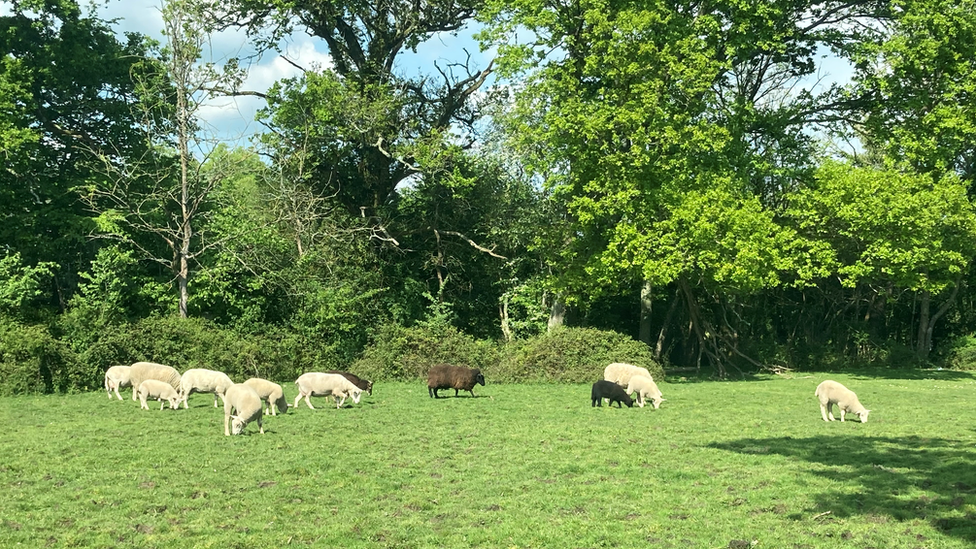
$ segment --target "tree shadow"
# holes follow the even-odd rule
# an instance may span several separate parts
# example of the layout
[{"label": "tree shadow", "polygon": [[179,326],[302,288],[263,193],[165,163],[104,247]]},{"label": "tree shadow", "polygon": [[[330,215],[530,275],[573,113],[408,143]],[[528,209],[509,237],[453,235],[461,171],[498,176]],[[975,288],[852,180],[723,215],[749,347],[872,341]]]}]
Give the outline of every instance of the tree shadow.
[{"label": "tree shadow", "polygon": [[861,379],[923,380],[958,381],[976,380],[976,372],[939,369],[896,369],[880,368],[866,368],[819,371],[791,370],[784,373],[776,374],[769,372],[730,372],[725,378],[719,378],[706,371],[681,375],[665,369],[665,379],[668,383],[679,384],[688,384],[708,382],[757,382],[810,376],[824,379],[828,379],[835,374]]},{"label": "tree shadow", "polygon": [[[745,454],[777,454],[825,466],[809,472],[836,483],[838,487],[814,495],[815,507],[808,512],[830,511],[836,517],[863,516],[867,518],[885,516],[901,521],[918,519],[926,521],[948,535],[976,543],[976,514],[967,511],[976,501],[976,452],[966,443],[956,440],[912,436],[900,438],[866,437],[851,435],[821,435],[807,438],[784,437],[743,439],[722,443],[713,443],[708,447]],[[859,487],[854,495],[850,493],[850,487]]]}]

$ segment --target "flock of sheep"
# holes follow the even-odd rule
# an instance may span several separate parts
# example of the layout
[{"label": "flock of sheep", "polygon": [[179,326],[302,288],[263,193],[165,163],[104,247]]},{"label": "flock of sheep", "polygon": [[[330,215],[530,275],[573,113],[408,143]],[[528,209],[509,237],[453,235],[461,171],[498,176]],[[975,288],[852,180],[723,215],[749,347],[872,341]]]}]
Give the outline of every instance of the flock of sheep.
[{"label": "flock of sheep", "polygon": [[[266,379],[251,378],[237,385],[223,372],[205,369],[190,369],[182,374],[172,367],[148,362],[137,362],[129,366],[112,366],[105,372],[104,385],[110,399],[113,391],[120,401],[119,388],[133,387],[133,400],[139,399],[142,409],[149,409],[147,401],[153,399],[161,402],[160,411],[168,401],[172,410],[181,404],[188,409],[188,396],[196,392],[214,394],[214,408],[219,397],[224,403],[224,435],[241,434],[248,423],[256,421],[263,435],[262,415],[284,413],[289,406],[281,386]],[[655,410],[665,399],[647,369],[624,363],[612,363],[604,369],[604,378],[591,385],[591,407],[601,406],[605,399],[612,405],[632,407],[635,402],[642,408],[649,398]],[[310,400],[311,396],[332,397],[338,409],[350,396],[357,405],[363,392],[372,393],[372,383],[348,372],[331,371],[304,373],[295,381],[299,392],[292,405],[296,408],[303,397],[310,409],[314,409]],[[855,393],[835,381],[828,380],[821,383],[815,391],[824,421],[834,421],[833,404],[838,406],[841,422],[848,413],[857,415],[862,423],[867,423],[869,411],[861,405]],[[474,385],[486,385],[481,370],[443,364],[430,367],[427,380],[429,397],[438,398],[438,390],[454,388],[456,397],[461,390],[474,394]],[[264,413],[264,402],[269,408]]]},{"label": "flock of sheep", "polygon": [[[106,372],[104,378],[105,388],[111,400],[113,390],[117,399],[122,400],[119,389],[125,387],[133,387],[133,400],[139,399],[142,409],[149,409],[147,401],[151,399],[160,401],[160,411],[168,401],[172,410],[181,404],[188,409],[188,396],[197,392],[214,394],[214,406],[218,407],[217,398],[222,399],[224,404],[224,435],[241,434],[248,423],[257,421],[260,433],[264,434],[262,420],[265,402],[268,407],[268,414],[275,415],[286,412],[289,406],[281,385],[262,378],[251,378],[237,385],[225,373],[206,369],[190,369],[181,374],[170,366],[147,362],[137,362],[129,366],[112,366]],[[292,406],[296,406],[304,397],[309,408],[314,409],[310,401],[311,396],[332,397],[338,409],[350,396],[356,404],[364,391],[372,395],[372,383],[347,372],[332,371],[323,373],[315,372],[303,374],[295,381],[300,391]]]}]

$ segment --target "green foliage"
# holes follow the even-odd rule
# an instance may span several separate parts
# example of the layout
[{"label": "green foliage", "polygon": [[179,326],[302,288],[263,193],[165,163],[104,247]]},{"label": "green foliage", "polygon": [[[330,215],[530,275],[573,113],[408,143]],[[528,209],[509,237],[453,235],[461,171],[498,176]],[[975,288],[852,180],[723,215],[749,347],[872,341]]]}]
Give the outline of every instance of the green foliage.
[{"label": "green foliage", "polygon": [[936,294],[954,284],[968,267],[969,260],[976,252],[976,212],[967,197],[967,186],[953,176],[934,177],[897,169],[856,168],[847,164],[827,161],[818,170],[816,183],[793,196],[788,214],[796,222],[798,230],[803,236],[829,247],[821,250],[820,258],[830,272],[835,272],[845,287],[853,287],[861,283],[876,284],[891,283],[898,287],[916,291],[926,290]]},{"label": "green foliage", "polygon": [[222,371],[238,382],[251,377],[260,377],[277,380],[293,380],[306,371],[319,371],[331,369],[344,369],[347,364],[327,342],[307,338],[293,332],[269,328],[244,335],[202,319],[167,316],[146,318],[135,323],[115,326],[79,354],[84,362],[103,372],[110,365],[147,361],[167,364],[181,371],[192,368],[204,368]]},{"label": "green foliage", "polygon": [[481,369],[487,376],[498,359],[498,350],[492,342],[477,340],[462,333],[452,326],[440,323],[412,326],[389,325],[382,328],[372,344],[350,368],[358,375],[373,380],[408,380],[425,379],[430,366],[440,363],[444,363]]},{"label": "green foliage", "polygon": [[98,387],[102,381],[97,372],[75,355],[67,345],[54,338],[45,327],[37,325],[25,325],[0,316],[0,395],[87,391]]},{"label": "green foliage", "polygon": [[944,353],[945,356],[944,361],[947,366],[955,370],[968,371],[976,371],[976,337],[969,335],[954,338],[947,346],[949,348]]},{"label": "green foliage", "polygon": [[503,350],[503,356],[497,367],[487,371],[492,378],[504,382],[545,382],[578,383],[592,382],[602,379],[604,367],[614,362],[623,362],[646,368],[656,380],[664,380],[664,369],[654,360],[650,349],[644,344],[616,332],[585,328],[563,328],[528,339],[508,343]]},{"label": "green foliage", "polygon": [[6,254],[0,261],[0,315],[14,316],[20,318],[28,316],[28,306],[36,304],[35,300],[42,294],[41,287],[52,275],[56,264],[49,262],[42,262],[32,267],[24,264],[18,252]]}]

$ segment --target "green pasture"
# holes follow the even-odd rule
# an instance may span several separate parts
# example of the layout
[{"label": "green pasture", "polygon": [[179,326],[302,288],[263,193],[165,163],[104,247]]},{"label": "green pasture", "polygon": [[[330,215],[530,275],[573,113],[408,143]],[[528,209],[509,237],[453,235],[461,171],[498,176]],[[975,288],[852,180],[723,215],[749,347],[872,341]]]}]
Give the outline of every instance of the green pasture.
[{"label": "green pasture", "polygon": [[[104,393],[10,397],[0,401],[0,547],[283,547],[688,548],[959,548],[976,546],[976,380],[969,374],[935,371],[875,377],[830,374],[856,392],[871,412],[869,423],[823,423],[813,392],[826,375],[808,374],[727,382],[674,380],[660,385],[666,400],[661,409],[591,408],[588,385],[489,385],[476,388],[477,397],[430,399],[424,383],[377,383],[374,394],[338,410],[317,398],[314,412],[303,404],[280,417],[266,417],[263,436],[252,423],[244,436],[224,437],[222,409],[213,409],[211,395],[192,395],[189,410],[140,410],[137,402],[109,400]],[[291,401],[296,393],[293,383],[283,383]]]}]

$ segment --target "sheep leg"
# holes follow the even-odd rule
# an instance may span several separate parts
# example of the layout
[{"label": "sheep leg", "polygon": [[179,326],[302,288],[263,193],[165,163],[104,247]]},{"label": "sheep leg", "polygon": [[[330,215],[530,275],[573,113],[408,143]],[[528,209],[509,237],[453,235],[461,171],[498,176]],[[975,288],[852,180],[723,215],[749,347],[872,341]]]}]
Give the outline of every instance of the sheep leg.
[{"label": "sheep leg", "polygon": [[160,406],[160,411],[164,410],[165,402],[162,398],[159,398]]},{"label": "sheep leg", "polygon": [[257,420],[258,425],[260,434],[264,434],[263,426],[262,422],[262,418],[259,416]]},{"label": "sheep leg", "polygon": [[844,408],[838,406],[840,410],[841,422],[844,422],[845,414],[846,413]]},{"label": "sheep leg", "polygon": [[301,392],[300,391],[298,395],[296,398],[292,407],[297,407],[300,401],[303,396]]},{"label": "sheep leg", "polygon": [[312,405],[310,401],[310,399],[311,393],[309,393],[305,395],[305,400],[308,407],[313,410],[315,409]]},{"label": "sheep leg", "polygon": [[214,407],[217,408],[218,406],[218,396],[216,392],[214,394]]},{"label": "sheep leg", "polygon": [[[121,384],[116,384],[116,386],[114,388],[115,393],[119,401],[123,400],[123,399],[119,393],[119,385]],[[111,395],[109,397],[111,400]]]}]

